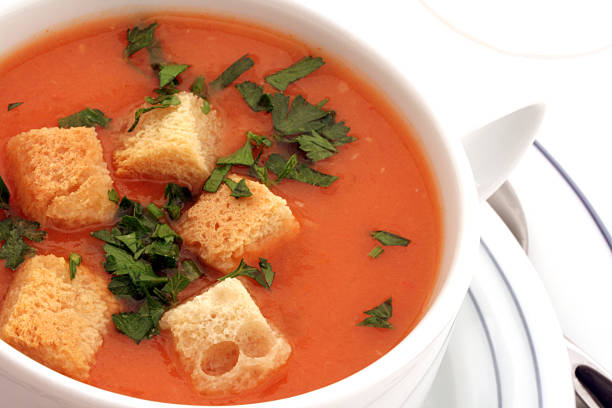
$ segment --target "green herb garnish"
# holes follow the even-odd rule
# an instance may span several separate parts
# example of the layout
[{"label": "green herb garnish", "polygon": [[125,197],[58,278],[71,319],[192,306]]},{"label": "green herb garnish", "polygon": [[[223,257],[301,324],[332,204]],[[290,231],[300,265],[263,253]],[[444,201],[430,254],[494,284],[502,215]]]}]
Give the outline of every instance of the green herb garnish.
[{"label": "green herb garnish", "polygon": [[217,192],[225,177],[229,172],[232,166],[229,164],[225,165],[217,166],[206,181],[203,187],[203,191],[210,192],[208,193],[213,193]]},{"label": "green herb garnish", "polygon": [[379,230],[380,231],[374,231],[370,232],[370,235],[384,246],[407,246],[411,241],[398,235],[393,234],[388,232]]},{"label": "green herb garnish", "polygon": [[168,213],[169,217],[173,220],[179,219],[181,210],[188,201],[191,200],[192,195],[189,189],[178,185],[173,183],[168,183],[165,189],[164,197],[168,200],[165,208]]},{"label": "green herb garnish", "polygon": [[365,311],[364,313],[370,315],[357,325],[359,326],[366,326],[373,327],[390,329],[394,328],[392,324],[388,321],[392,316],[392,298],[389,298],[384,302],[372,309]]},{"label": "green herb garnish", "polygon": [[[90,234],[104,242],[105,260],[103,264],[106,271],[113,274],[108,288],[114,295],[142,303],[137,311],[113,315],[113,320],[118,330],[127,335],[137,343],[158,333],[158,321],[165,310],[176,302],[178,293],[186,287],[190,281],[198,278],[201,274],[195,265],[183,262],[181,272],[174,269],[179,265],[181,237],[168,225],[158,220],[164,215],[156,205],[150,204],[145,208],[139,203],[124,197],[120,200],[117,214],[120,219],[116,226],[110,230],[95,231]],[[168,185],[166,194],[171,206],[177,206],[179,213],[185,196],[181,186]]]},{"label": "green herb garnish", "polygon": [[159,87],[160,89],[172,83],[176,80],[177,76],[186,70],[190,66],[185,64],[169,64],[167,65],[162,65],[159,72]]},{"label": "green herb garnish", "polygon": [[[278,176],[277,182],[281,177],[288,178],[316,186],[323,187],[328,187],[339,178],[338,177],[322,173],[315,170],[302,163],[298,163],[292,167],[292,160],[287,160],[279,154],[274,153],[269,156],[266,166],[270,171]],[[297,158],[293,160],[297,163]]]},{"label": "green herb garnish", "polygon": [[58,126],[62,128],[81,127],[81,126],[88,127],[93,127],[97,126],[106,127],[111,120],[110,118],[106,117],[104,113],[99,109],[85,108],[83,110],[58,120]]},{"label": "green herb garnish", "polygon": [[272,110],[272,105],[271,100],[269,95],[264,93],[263,87],[249,81],[245,81],[245,82],[238,84],[235,86],[241,94],[243,98],[247,104],[253,111],[258,112],[264,111],[268,112]]},{"label": "green herb garnish", "polygon": [[155,28],[159,25],[155,22],[147,27],[143,28],[135,27],[130,30],[128,27],[127,32],[127,38],[128,44],[124,50],[124,56],[129,57],[138,51],[151,45],[154,39]]},{"label": "green herb garnish", "polygon": [[252,145],[248,139],[247,142],[239,149],[233,153],[229,155],[222,157],[217,160],[217,165],[227,165],[225,164],[234,165],[239,165],[250,166],[254,164],[254,161],[252,149]]},{"label": "green herb garnish", "polygon": [[69,256],[69,265],[70,279],[72,280],[76,277],[77,266],[79,266],[81,262],[82,258],[80,255],[75,253],[71,252]]},{"label": "green herb garnish", "polygon": [[246,183],[245,179],[241,179],[239,182],[235,182],[235,181],[229,178],[224,179],[225,184],[229,187],[231,193],[230,195],[236,198],[247,197],[252,196],[252,194]]},{"label": "green herb garnish", "polygon": [[8,106],[7,111],[10,111],[18,107],[24,103],[22,102],[16,102],[12,103],[9,103]]},{"label": "green herb garnish", "polygon": [[244,55],[227,68],[223,73],[210,84],[210,88],[217,90],[223,89],[230,85],[241,75],[253,66],[254,62],[251,58],[246,55]]},{"label": "green herb garnish", "polygon": [[303,96],[299,95],[294,98],[290,108],[289,105],[290,97],[277,93],[271,96],[273,108],[272,113],[272,118],[275,130],[281,135],[288,136],[309,132],[313,130],[319,130],[326,126],[326,119],[330,113],[322,109],[321,104],[317,105],[313,105],[307,102]]},{"label": "green herb garnish", "polygon": [[112,190],[108,190],[108,199],[113,202],[117,204],[119,204],[119,196],[116,190],[114,189],[110,189]]},{"label": "green herb garnish", "polygon": [[182,272],[183,276],[187,277],[191,281],[195,280],[204,274],[193,260],[184,260],[181,264],[182,268]]},{"label": "green herb garnish", "polygon": [[191,88],[191,92],[196,95],[201,97],[203,100],[203,104],[201,109],[204,114],[208,114],[211,108],[208,99],[208,90],[205,82],[205,78],[200,74],[194,81]]},{"label": "green herb garnish", "polygon": [[369,252],[368,256],[374,259],[375,259],[384,252],[384,249],[378,245],[377,245]]},{"label": "green herb garnish", "polygon": [[35,249],[26,244],[24,238],[34,242],[41,242],[44,238],[47,232],[39,230],[40,224],[34,221],[29,221],[17,216],[10,216],[0,222],[0,241],[4,241],[0,250],[0,259],[5,259],[5,267],[14,270],[28,257],[32,256],[36,253]]},{"label": "green herb garnish", "polygon": [[325,138],[315,131],[314,130],[310,133],[306,133],[298,136],[294,139],[299,145],[300,149],[305,152],[307,157],[314,162],[327,158],[337,153],[337,151],[333,145]]},{"label": "green herb garnish", "polygon": [[277,72],[265,78],[265,81],[280,91],[284,91],[290,83],[294,82],[306,76],[325,64],[322,58],[318,57],[305,57],[293,65],[287,68]]},{"label": "green herb garnish", "polygon": [[259,258],[260,260],[259,265],[260,269],[250,266],[244,262],[242,258],[239,265],[235,270],[217,280],[222,281],[228,278],[233,278],[239,276],[246,276],[251,278],[268,290],[270,289],[275,276],[275,274],[272,270],[271,266],[267,260],[263,258]]},{"label": "green herb garnish", "polygon": [[155,99],[151,98],[147,98],[147,102],[150,102],[151,106],[145,108],[141,108],[136,111],[135,116],[135,121],[128,130],[128,132],[132,132],[139,122],[141,115],[155,109],[166,108],[172,106],[176,106],[181,104],[180,99],[174,94],[169,95],[164,95]]}]

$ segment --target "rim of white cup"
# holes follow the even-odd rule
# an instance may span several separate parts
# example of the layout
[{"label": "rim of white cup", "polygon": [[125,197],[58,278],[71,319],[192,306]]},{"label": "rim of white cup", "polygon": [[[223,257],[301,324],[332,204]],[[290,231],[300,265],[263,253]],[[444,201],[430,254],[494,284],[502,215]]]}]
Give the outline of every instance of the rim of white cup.
[{"label": "rim of white cup", "polygon": [[[104,16],[132,14],[135,8],[145,8],[147,14],[152,11],[188,11],[208,12],[214,15],[232,15],[250,22],[272,24],[272,29],[289,33],[313,45],[317,45],[316,37],[332,39],[336,45],[322,47],[326,53],[343,60],[353,69],[352,60],[361,62],[355,72],[375,82],[389,82],[394,84],[382,93],[392,101],[402,102],[398,111],[414,128],[421,138],[420,142],[430,158],[430,166],[436,180],[442,206],[444,233],[443,256],[439,274],[450,274],[442,284],[438,283],[437,292],[428,310],[410,334],[391,350],[373,363],[354,374],[328,386],[289,398],[261,403],[243,405],[252,408],[293,408],[311,406],[338,406],[357,391],[372,390],[399,373],[422,352],[451,324],[459,310],[471,281],[470,263],[477,248],[478,236],[476,221],[477,195],[471,170],[459,138],[444,136],[434,116],[410,81],[386,59],[360,39],[337,25],[329,18],[288,0],[228,0],[216,3],[212,0],[178,0],[169,5],[160,5],[165,0],[112,0],[102,1],[62,0],[27,0],[14,3],[0,11],[0,21],[12,38],[4,47],[8,53],[14,48],[27,43],[33,36],[24,34],[32,24],[39,24],[39,32],[47,28],[61,28],[76,17],[78,21],[87,21]],[[54,371],[20,353],[4,342],[0,340],[0,369],[4,376],[40,394],[51,395],[56,399],[90,404],[101,407],[165,406],[180,407],[186,405],[162,403],[134,398],[85,384]],[[80,6],[83,12],[72,11],[58,23],[45,24],[53,13]],[[283,23],[266,21],[266,13],[274,13],[283,17]],[[20,27],[20,23],[27,15],[29,23]],[[248,16],[244,15],[249,6],[252,11]],[[7,25],[13,25],[13,30],[7,30]]]}]

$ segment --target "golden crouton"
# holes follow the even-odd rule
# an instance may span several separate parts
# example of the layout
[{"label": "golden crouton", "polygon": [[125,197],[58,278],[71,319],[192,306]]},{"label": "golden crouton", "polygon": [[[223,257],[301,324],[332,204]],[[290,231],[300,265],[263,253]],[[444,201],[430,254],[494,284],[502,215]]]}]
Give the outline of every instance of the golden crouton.
[{"label": "golden crouton", "polygon": [[250,389],[261,383],[286,362],[291,352],[291,347],[287,342],[266,320],[241,282],[234,277],[219,283],[193,299],[165,313],[160,322],[160,328],[170,330],[174,339],[175,347],[186,370],[191,376],[194,385],[198,391],[210,394],[223,394],[236,393]]},{"label": "golden crouton", "polygon": [[0,311],[0,338],[25,354],[47,366],[62,373],[80,380],[87,379],[96,353],[101,346],[113,312],[117,312],[118,305],[113,296],[107,289],[104,281],[83,266],[78,267],[74,280],[70,279],[69,266],[64,258],[49,255],[30,258],[17,270]]},{"label": "golden crouton", "polygon": [[120,141],[122,145],[114,154],[114,162],[117,176],[131,178],[141,178],[175,182],[187,186],[195,191],[201,187],[214,168],[216,159],[216,148],[220,133],[220,123],[216,111],[212,110],[207,115],[202,112],[203,99],[189,92],[181,92],[177,94],[181,105],[160,109],[156,109],[142,115],[139,123],[133,132],[128,132],[122,135]]},{"label": "golden crouton", "polygon": [[[223,272],[229,272],[235,268],[244,254],[261,250],[267,245],[283,237],[298,231],[299,225],[284,199],[275,195],[263,184],[246,179],[246,183],[253,196],[236,199],[230,195],[229,189],[224,183],[216,193],[203,193],[195,204],[182,216],[177,225],[177,229],[186,244],[193,249],[203,262]],[[233,175],[229,177],[235,181],[239,181],[240,177]]]},{"label": "golden crouton", "polygon": [[71,129],[49,128],[35,129],[17,135],[10,139],[7,146],[8,161],[15,181],[17,202],[26,216],[40,222],[43,226],[51,224],[61,228],[77,228],[89,225],[112,222],[117,207],[108,200],[108,190],[113,189],[113,183],[102,155],[102,148],[93,128],[77,127]]}]

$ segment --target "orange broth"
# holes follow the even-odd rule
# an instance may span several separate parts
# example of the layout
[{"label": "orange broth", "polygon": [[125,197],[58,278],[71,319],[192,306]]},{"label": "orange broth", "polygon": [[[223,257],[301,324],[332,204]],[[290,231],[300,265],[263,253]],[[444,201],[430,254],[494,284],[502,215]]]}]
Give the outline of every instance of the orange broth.
[{"label": "orange broth", "polygon": [[[98,108],[114,119],[108,129],[97,129],[119,195],[126,195],[145,204],[152,201],[162,206],[164,183],[117,179],[112,168],[113,135],[124,130],[132,119],[131,114],[158,85],[147,66],[147,56],[144,50],[133,56],[134,65],[122,59],[126,27],[158,21],[156,33],[168,60],[192,65],[181,77],[180,89],[186,89],[199,73],[211,80],[242,55],[249,53],[256,65],[237,80],[263,83],[264,77],[309,55],[323,56],[327,65],[289,86],[286,95],[303,95],[313,104],[328,97],[326,108],[336,110],[358,141],[339,147],[339,154],[313,165],[317,170],[340,177],[330,188],[316,187],[290,180],[271,187],[273,192],[285,198],[302,227],[298,237],[279,244],[265,253],[277,274],[270,292],[244,279],[264,315],[285,334],[294,350],[286,366],[273,378],[253,391],[231,397],[215,398],[195,392],[174,351],[167,332],[138,344],[115,330],[110,330],[96,359],[87,383],[104,389],[144,399],[187,404],[233,404],[272,400],[296,395],[331,384],[369,365],[400,342],[421,319],[436,281],[441,253],[441,212],[434,179],[411,128],[386,101],[382,90],[372,88],[365,79],[332,57],[293,38],[252,24],[207,16],[188,15],[152,16],[143,19],[132,16],[89,22],[46,35],[5,58],[0,67],[0,106],[21,100],[25,104],[11,111],[0,110],[0,174],[15,195],[10,169],[4,164],[6,142],[11,136],[33,128],[57,126],[58,119],[87,107]],[[270,115],[252,112],[233,85],[213,96],[211,102],[225,123],[221,154],[228,154],[244,144],[246,131],[271,136],[273,129]],[[84,264],[109,279],[101,264],[103,260],[102,243],[88,235],[98,227],[72,233],[48,228],[48,238],[36,245],[39,253],[66,256],[72,251],[82,255]],[[393,296],[393,330],[356,326],[365,316],[363,312]],[[388,247],[377,260],[366,256],[377,243],[367,233],[380,228],[411,238],[409,247]],[[198,293],[220,274],[208,269],[208,277],[191,284],[181,298]],[[4,298],[14,272],[0,267],[0,299]]]}]

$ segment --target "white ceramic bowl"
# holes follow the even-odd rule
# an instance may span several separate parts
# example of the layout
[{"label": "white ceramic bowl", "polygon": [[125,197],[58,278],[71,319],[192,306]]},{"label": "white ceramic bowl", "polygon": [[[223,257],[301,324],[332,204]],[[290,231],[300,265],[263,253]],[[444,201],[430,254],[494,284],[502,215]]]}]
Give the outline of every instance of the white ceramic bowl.
[{"label": "white ceramic bowl", "polygon": [[[445,137],[432,114],[408,80],[361,41],[338,27],[330,20],[288,1],[278,0],[52,0],[24,0],[0,12],[0,24],[7,35],[0,36],[0,56],[51,27],[60,27],[76,20],[115,14],[169,9],[206,11],[254,21],[294,35],[310,44],[323,45],[327,53],[334,55],[369,79],[374,85],[384,90],[387,97],[414,127],[436,176],[443,205],[443,258],[432,304],[420,323],[401,343],[374,363],[353,375],[327,387],[294,397],[248,406],[265,408],[334,407],[411,407],[419,405],[432,381],[443,353],[452,324],[465,296],[471,279],[470,262],[477,248],[478,236],[475,215],[478,198],[469,162],[458,139]],[[4,402],[12,406],[111,407],[156,407],[172,405],[140,400],[95,388],[59,374],[32,360],[0,341],[0,392]]]}]

